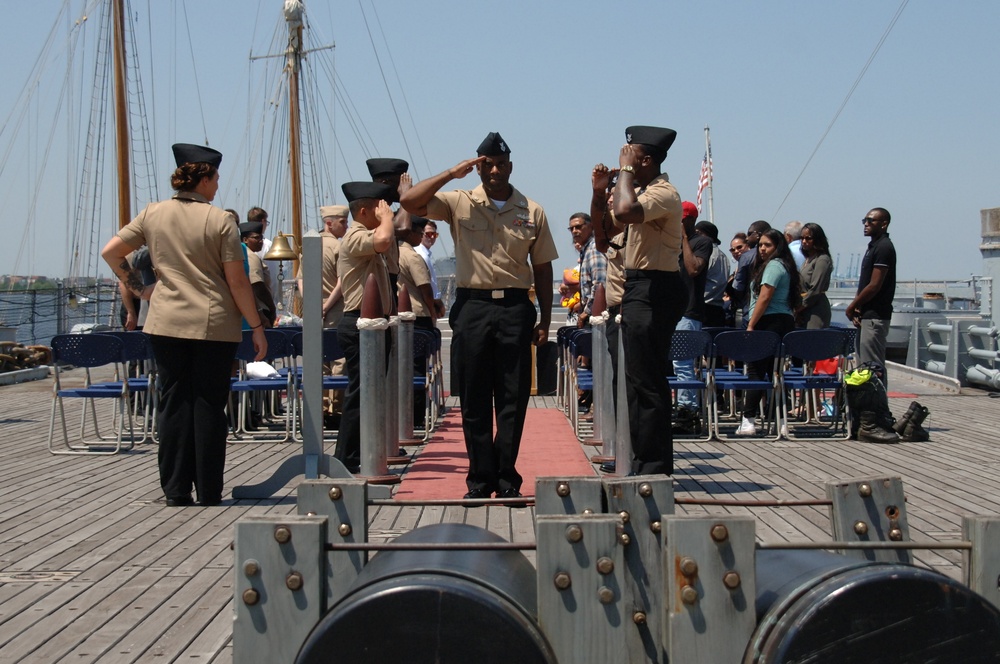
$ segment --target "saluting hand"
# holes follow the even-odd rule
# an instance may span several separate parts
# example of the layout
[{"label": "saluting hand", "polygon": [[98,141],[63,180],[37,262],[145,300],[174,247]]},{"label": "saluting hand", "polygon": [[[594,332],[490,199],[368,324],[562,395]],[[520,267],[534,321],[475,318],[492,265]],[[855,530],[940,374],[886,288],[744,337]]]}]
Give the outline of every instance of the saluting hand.
[{"label": "saluting hand", "polygon": [[400,181],[397,190],[400,197],[413,186],[412,182],[412,178],[408,172],[404,173],[400,176]]},{"label": "saluting hand", "polygon": [[486,157],[484,156],[480,156],[476,158],[463,161],[450,169],[449,173],[453,179],[459,179],[463,178],[473,171],[477,165],[485,161]]},{"label": "saluting hand", "polygon": [[603,193],[609,186],[611,177],[618,172],[618,169],[610,169],[602,163],[598,163],[594,168],[592,172],[592,189]]},{"label": "saluting hand", "polygon": [[634,167],[639,165],[640,157],[633,145],[629,144],[625,144],[621,149],[620,154],[620,166],[622,167],[629,166]]},{"label": "saluting hand", "polygon": [[383,224],[387,222],[391,224],[393,223],[394,216],[391,208],[385,200],[380,199],[375,210],[375,215],[379,222]]}]

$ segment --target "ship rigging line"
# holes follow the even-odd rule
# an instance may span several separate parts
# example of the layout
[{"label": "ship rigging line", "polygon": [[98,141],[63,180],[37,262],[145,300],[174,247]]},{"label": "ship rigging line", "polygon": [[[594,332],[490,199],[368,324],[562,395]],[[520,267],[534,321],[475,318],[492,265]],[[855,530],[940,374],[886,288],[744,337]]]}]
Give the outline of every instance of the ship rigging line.
[{"label": "ship rigging line", "polygon": [[772,224],[794,189],[814,158],[859,85],[864,76],[888,37],[909,1],[903,0],[900,4],[860,72],[807,160],[779,205],[771,219]]},{"label": "ship rigging line", "polygon": [[[396,105],[391,93],[382,63],[377,50],[367,17],[364,10],[361,0],[359,0],[359,6],[372,47],[389,100],[406,149],[407,155],[411,164],[413,163],[414,159],[402,125]],[[388,43],[386,47],[388,51]]]}]

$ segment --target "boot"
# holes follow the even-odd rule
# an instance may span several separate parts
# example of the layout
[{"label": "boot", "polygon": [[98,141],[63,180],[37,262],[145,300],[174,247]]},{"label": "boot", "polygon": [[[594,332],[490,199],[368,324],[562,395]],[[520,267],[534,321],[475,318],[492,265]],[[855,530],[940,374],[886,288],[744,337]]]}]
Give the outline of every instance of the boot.
[{"label": "boot", "polygon": [[893,428],[898,434],[902,435],[905,429],[907,424],[913,416],[916,411],[921,407],[919,403],[915,401],[912,401],[906,412],[897,420],[893,426]]},{"label": "boot", "polygon": [[880,425],[878,415],[871,411],[864,411],[859,414],[861,423],[858,433],[858,439],[863,442],[886,444],[898,443],[900,439],[897,433]]},{"label": "boot", "polygon": [[902,441],[909,442],[924,442],[929,440],[929,433],[922,427],[922,423],[929,414],[929,409],[914,401],[911,405],[911,410],[913,410],[913,414],[907,422],[905,428],[900,434]]}]

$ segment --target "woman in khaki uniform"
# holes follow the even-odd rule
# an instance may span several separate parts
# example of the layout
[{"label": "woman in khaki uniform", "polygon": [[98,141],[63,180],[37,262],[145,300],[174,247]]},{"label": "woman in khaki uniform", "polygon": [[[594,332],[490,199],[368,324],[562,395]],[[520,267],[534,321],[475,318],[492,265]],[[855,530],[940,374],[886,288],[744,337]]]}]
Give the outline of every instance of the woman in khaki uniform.
[{"label": "woman in khaki uniform", "polygon": [[[177,165],[170,182],[177,192],[171,199],[151,204],[107,243],[101,254],[118,277],[132,291],[151,301],[145,328],[157,362],[160,390],[158,425],[160,440],[158,459],[162,488],[169,506],[193,505],[192,484],[202,505],[216,505],[222,501],[224,461],[228,425],[225,413],[232,365],[241,335],[241,313],[251,326],[257,360],[265,356],[267,343],[250,284],[244,270],[238,229],[231,216],[210,204],[218,190],[220,153],[207,147],[179,143],[172,147]],[[141,278],[124,259],[127,254],[144,245],[148,246],[158,281],[155,287],[143,288]]]}]

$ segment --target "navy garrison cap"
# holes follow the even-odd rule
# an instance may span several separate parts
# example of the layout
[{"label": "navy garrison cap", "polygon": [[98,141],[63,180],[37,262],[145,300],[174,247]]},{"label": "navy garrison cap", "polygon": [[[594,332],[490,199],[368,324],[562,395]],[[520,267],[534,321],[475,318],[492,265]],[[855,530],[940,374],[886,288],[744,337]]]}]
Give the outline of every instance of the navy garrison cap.
[{"label": "navy garrison cap", "polygon": [[626,142],[630,144],[641,144],[652,148],[660,152],[665,155],[675,140],[677,135],[676,131],[671,129],[649,126],[631,126],[626,129]]},{"label": "navy garrison cap", "polygon": [[350,202],[361,199],[381,199],[390,202],[398,194],[391,186],[386,184],[373,182],[349,182],[342,185],[342,190],[347,200]]},{"label": "navy garrison cap", "polygon": [[172,148],[176,164],[179,167],[186,163],[207,163],[217,169],[221,163],[223,153],[208,147],[192,144],[174,144]]},{"label": "navy garrison cap", "polygon": [[263,222],[245,222],[238,225],[241,236],[253,233],[263,233]]},{"label": "navy garrison cap", "polygon": [[487,156],[510,155],[510,148],[498,132],[490,132],[477,149],[477,154],[481,156]]},{"label": "navy garrison cap", "polygon": [[383,176],[394,176],[404,174],[408,169],[408,164],[405,160],[392,158],[373,158],[366,161],[369,172],[372,178],[377,178]]}]

